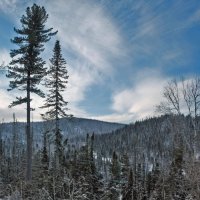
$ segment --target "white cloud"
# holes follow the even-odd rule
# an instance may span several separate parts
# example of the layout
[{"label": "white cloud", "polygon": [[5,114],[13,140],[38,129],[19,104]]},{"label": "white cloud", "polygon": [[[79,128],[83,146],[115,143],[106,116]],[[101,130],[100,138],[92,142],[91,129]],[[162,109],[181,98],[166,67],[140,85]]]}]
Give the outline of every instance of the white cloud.
[{"label": "white cloud", "polygon": [[[137,84],[133,83],[133,86],[129,88],[126,88],[120,91],[118,91],[113,95],[112,108],[114,113],[110,115],[100,116],[95,117],[98,119],[107,120],[115,122],[124,122],[129,123],[139,119],[143,119],[149,117],[159,114],[155,113],[156,105],[159,105],[161,101],[165,101],[163,94],[163,89],[171,79],[169,77],[165,77],[158,71],[147,69],[140,73],[136,76],[136,80]],[[181,112],[187,115],[188,111],[186,105],[182,96],[182,84],[181,79],[177,79],[179,89],[181,97],[180,100]],[[191,82],[191,77],[185,77],[185,82]]]},{"label": "white cloud", "polygon": [[96,116],[92,116],[89,118],[94,119],[95,119],[103,121],[111,122],[122,123],[130,123],[135,121],[136,119],[136,115],[133,113],[125,113],[121,114],[117,113],[113,113],[113,114],[106,115]]},{"label": "white cloud", "polygon": [[16,7],[16,4],[17,0],[1,0],[0,3],[0,10],[6,13],[9,12],[11,13]]},{"label": "white cloud", "polygon": [[104,116],[105,119],[110,118],[108,117],[113,117],[114,121],[117,120],[118,122],[123,121],[129,122],[133,121],[137,119],[141,119],[146,117],[154,115],[155,107],[155,105],[159,104],[162,98],[162,94],[163,86],[167,83],[167,79],[157,72],[147,70],[142,72],[144,73],[142,74],[138,74],[137,79],[137,84],[133,84],[134,86],[125,89],[117,92],[117,93],[113,95],[113,99],[112,108],[114,112],[114,114],[109,116]]},{"label": "white cloud", "polygon": [[[9,52],[5,49],[0,49],[0,59],[1,57],[0,65],[5,66],[7,66],[11,60],[10,57]],[[8,79],[5,78],[6,72],[6,68],[2,68],[0,71],[0,89],[3,88],[7,88],[9,84],[9,83]]]},{"label": "white cloud", "polygon": [[90,85],[95,84],[95,82],[101,81],[100,80],[100,75],[94,70],[87,65],[82,65],[77,63],[75,70],[74,68],[70,66],[69,69],[69,81],[66,92],[65,93],[68,100],[68,101],[76,103],[81,101],[85,99],[85,93],[87,89],[88,89]]},{"label": "white cloud", "polygon": [[9,53],[7,49],[0,49],[0,56],[2,64],[1,62],[0,64],[8,65],[11,60]]},{"label": "white cloud", "polygon": [[[24,105],[16,106],[18,107],[8,108],[8,107],[15,98],[14,94],[11,93],[6,91],[6,89],[0,89],[0,106],[1,120],[2,118],[7,122],[12,120],[12,114],[15,113],[18,120],[23,121],[25,120],[24,116],[26,115],[26,111]],[[1,80],[0,83],[1,85]]]}]

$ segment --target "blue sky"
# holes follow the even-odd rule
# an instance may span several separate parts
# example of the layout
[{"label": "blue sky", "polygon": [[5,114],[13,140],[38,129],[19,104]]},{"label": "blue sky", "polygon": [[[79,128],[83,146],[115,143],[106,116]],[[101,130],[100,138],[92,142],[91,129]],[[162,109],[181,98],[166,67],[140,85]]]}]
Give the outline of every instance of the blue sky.
[{"label": "blue sky", "polygon": [[[16,47],[9,41],[15,34],[12,27],[20,28],[20,18],[25,11],[26,7],[36,3],[45,7],[49,16],[47,27],[52,27],[59,32],[47,45],[43,57],[47,62],[48,67],[48,60],[52,55],[52,50],[56,39],[59,39],[62,46],[64,56],[68,64],[69,76],[69,82],[68,87],[64,95],[69,102],[70,113],[74,114],[74,116],[92,118],[108,121],[123,122],[129,123],[139,119],[154,115],[155,105],[161,101],[162,97],[162,87],[172,78],[183,76],[187,78],[200,74],[200,0],[192,0],[188,1],[184,0],[142,0],[138,1],[132,0],[83,0],[39,0],[35,1],[19,0],[1,0],[0,5],[0,63],[4,61],[6,63],[10,62],[9,54],[10,50]],[[25,120],[25,112],[24,105],[12,109],[8,109],[9,104],[19,92],[17,91],[7,93],[8,81],[3,74],[1,75],[0,86],[0,108],[1,116],[7,121],[11,120],[12,114],[14,111],[20,120]],[[44,101],[38,97],[34,96],[33,104],[35,108],[39,107]],[[33,114],[34,120],[40,120],[41,109],[36,109]]]}]

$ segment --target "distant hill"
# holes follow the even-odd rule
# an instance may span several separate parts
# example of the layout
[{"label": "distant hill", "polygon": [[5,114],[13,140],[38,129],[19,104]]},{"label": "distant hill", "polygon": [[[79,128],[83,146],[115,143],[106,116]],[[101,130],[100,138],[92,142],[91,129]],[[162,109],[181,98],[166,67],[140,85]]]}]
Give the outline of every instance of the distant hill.
[{"label": "distant hill", "polygon": [[[112,152],[114,151],[121,155],[127,153],[131,159],[132,163],[136,162],[142,162],[153,163],[156,161],[160,162],[161,164],[165,163],[169,164],[172,159],[174,152],[175,147],[180,144],[184,146],[184,150],[189,156],[193,151],[194,129],[191,117],[188,116],[186,117],[182,115],[178,116],[172,115],[165,115],[160,117],[155,117],[140,121],[136,122],[133,124],[127,125],[110,133],[105,134],[97,135],[95,141],[95,151],[100,154],[104,157],[112,157]],[[200,136],[196,137],[196,151],[200,153]],[[198,135],[200,132],[200,118],[198,118],[198,124],[197,129]]]},{"label": "distant hill", "polygon": [[[114,131],[124,126],[124,124],[117,123],[113,123],[101,121],[91,119],[79,118],[74,117],[72,118],[64,118],[60,120],[60,127],[62,131],[64,138],[68,138],[73,140],[73,138],[85,138],[85,137],[87,133],[92,134],[93,132],[96,134],[100,134]],[[52,122],[33,122],[32,125],[32,129],[34,141],[36,143],[41,142],[43,132],[47,130],[51,131],[53,129],[54,125],[54,121],[50,121]],[[2,124],[0,128],[0,132],[1,136],[5,139],[10,139],[12,138],[12,134],[14,130],[13,125],[13,123],[4,123],[6,124]],[[21,141],[25,141],[26,139],[25,131],[26,127],[26,123],[22,122],[17,122],[15,126],[15,129],[19,138]]]}]

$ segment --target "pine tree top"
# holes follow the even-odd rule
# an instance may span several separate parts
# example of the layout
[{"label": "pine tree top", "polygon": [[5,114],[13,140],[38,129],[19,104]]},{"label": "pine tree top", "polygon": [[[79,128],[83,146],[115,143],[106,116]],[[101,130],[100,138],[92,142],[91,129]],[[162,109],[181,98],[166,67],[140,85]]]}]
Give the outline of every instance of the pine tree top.
[{"label": "pine tree top", "polygon": [[[51,36],[55,35],[58,32],[52,32],[53,28],[45,29],[45,24],[48,18],[48,14],[46,12],[45,8],[37,5],[38,4],[34,4],[30,7],[27,7],[26,12],[21,18],[20,23],[21,21],[21,29],[14,28],[14,30],[18,35],[10,41],[19,47],[10,51],[10,55],[12,59],[8,68],[8,72],[7,77],[12,79],[10,82],[8,91],[15,89],[18,89],[22,91],[26,91],[29,93],[34,93],[44,98],[44,94],[38,87],[38,86],[46,73],[46,68],[44,67],[45,61],[41,58],[40,54],[44,51],[44,43],[50,40]],[[26,97],[17,97],[15,101],[10,105],[13,106],[24,103],[31,100]]]}]

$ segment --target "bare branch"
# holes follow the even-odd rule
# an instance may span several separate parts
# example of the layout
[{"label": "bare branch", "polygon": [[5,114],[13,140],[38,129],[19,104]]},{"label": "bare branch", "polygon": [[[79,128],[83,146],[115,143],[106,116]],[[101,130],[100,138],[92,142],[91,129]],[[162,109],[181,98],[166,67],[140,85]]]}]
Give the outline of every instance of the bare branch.
[{"label": "bare branch", "polygon": [[163,96],[165,99],[165,101],[160,103],[160,105],[158,105],[156,109],[158,112],[165,113],[170,113],[181,114],[180,107],[180,93],[178,85],[176,79],[175,79],[167,83],[164,89]]}]

